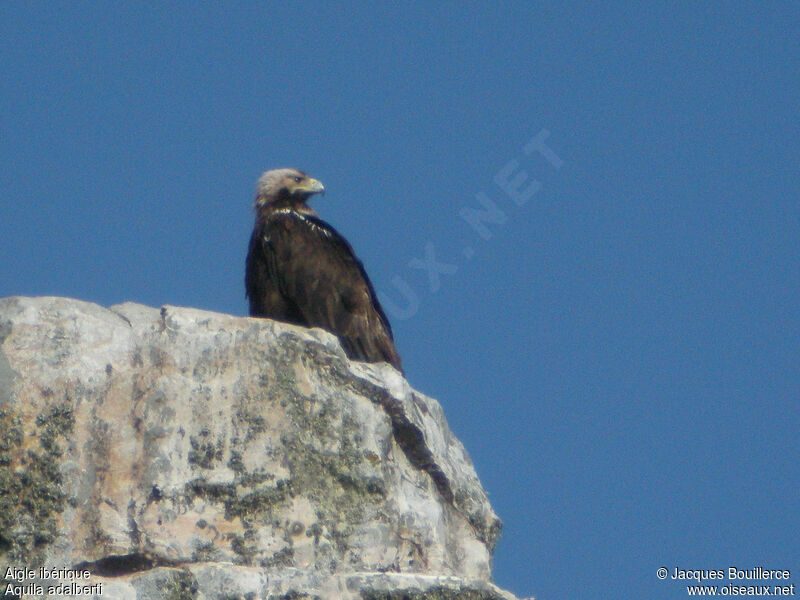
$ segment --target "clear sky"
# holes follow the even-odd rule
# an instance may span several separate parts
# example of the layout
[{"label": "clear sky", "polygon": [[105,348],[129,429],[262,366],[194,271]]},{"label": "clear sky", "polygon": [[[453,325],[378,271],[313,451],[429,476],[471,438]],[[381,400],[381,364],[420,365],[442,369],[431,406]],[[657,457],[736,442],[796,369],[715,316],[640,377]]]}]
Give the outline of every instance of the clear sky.
[{"label": "clear sky", "polygon": [[254,181],[267,168],[295,166],[324,182],[328,193],[313,202],[320,215],[349,239],[382,294],[411,385],[441,401],[452,428],[467,448],[506,528],[495,557],[495,583],[519,595],[548,600],[583,598],[684,598],[682,584],[657,579],[656,569],[788,568],[800,589],[800,130],[800,3],[411,3],[407,4],[257,3],[1,2],[0,6],[0,295],[60,295],[108,305],[125,301],[190,306],[245,316],[243,268],[252,219]]}]

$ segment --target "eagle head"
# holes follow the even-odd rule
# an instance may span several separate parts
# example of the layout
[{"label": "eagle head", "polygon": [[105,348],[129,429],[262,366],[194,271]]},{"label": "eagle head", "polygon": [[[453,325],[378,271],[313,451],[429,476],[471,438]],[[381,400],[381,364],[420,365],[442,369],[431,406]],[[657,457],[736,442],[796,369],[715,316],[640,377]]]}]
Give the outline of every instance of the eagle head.
[{"label": "eagle head", "polygon": [[293,205],[303,204],[312,195],[326,192],[322,183],[299,170],[288,168],[282,168],[265,172],[257,182],[255,203],[257,208],[283,202]]}]

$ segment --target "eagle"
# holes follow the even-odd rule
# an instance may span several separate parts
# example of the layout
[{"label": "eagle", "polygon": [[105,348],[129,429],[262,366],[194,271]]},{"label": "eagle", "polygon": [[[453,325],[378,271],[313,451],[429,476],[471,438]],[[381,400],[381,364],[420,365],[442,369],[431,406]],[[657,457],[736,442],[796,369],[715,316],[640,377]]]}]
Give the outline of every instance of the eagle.
[{"label": "eagle", "polygon": [[251,316],[269,318],[310,327],[319,327],[336,334],[347,356],[354,360],[369,362],[387,362],[402,372],[401,360],[395,347],[391,327],[362,264],[347,241],[331,225],[320,219],[307,202],[312,195],[325,193],[323,184],[297,169],[283,168],[265,172],[258,180],[254,205],[256,215],[246,260],[245,288]]}]

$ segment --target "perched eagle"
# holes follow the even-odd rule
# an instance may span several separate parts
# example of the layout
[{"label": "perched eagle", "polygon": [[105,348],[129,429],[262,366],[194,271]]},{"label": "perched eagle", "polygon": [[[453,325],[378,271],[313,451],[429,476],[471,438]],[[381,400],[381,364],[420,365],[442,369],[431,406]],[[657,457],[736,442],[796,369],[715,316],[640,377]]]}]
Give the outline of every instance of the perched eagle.
[{"label": "perched eagle", "polygon": [[245,283],[251,316],[266,317],[311,327],[320,327],[337,335],[346,353],[351,359],[370,362],[388,362],[402,372],[401,361],[394,345],[391,328],[363,266],[346,240],[332,227],[320,219],[306,203],[311,196],[326,191],[320,182],[295,169],[278,169],[265,172],[258,181],[255,202],[256,219],[248,250]]}]

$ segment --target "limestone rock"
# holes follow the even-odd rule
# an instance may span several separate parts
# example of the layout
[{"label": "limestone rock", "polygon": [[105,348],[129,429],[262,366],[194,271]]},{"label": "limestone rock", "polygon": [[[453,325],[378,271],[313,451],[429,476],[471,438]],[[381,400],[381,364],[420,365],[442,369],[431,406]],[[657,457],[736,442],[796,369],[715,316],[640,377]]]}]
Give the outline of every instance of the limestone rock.
[{"label": "limestone rock", "polygon": [[[0,300],[0,567],[7,576],[3,583],[31,596],[46,595],[48,584],[100,585],[103,591],[72,587],[73,596],[148,600],[158,598],[514,598],[491,584],[490,557],[501,528],[462,445],[449,431],[439,403],[413,390],[391,366],[349,362],[334,336],[321,330],[170,306],[159,309],[128,303],[109,308],[66,298],[9,298]],[[56,574],[19,572],[40,567],[73,570]],[[89,580],[75,579],[81,570],[89,571]]]}]

